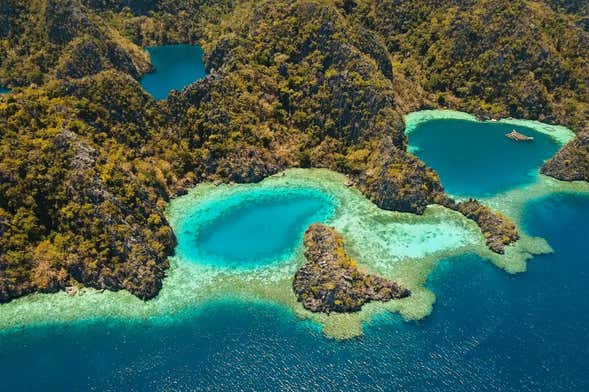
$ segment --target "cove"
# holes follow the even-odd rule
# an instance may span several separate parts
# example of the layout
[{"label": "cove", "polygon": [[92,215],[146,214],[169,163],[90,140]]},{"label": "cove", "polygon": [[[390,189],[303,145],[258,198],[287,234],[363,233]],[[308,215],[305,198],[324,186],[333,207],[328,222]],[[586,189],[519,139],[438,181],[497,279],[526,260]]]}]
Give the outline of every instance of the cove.
[{"label": "cove", "polygon": [[166,99],[170,91],[175,90],[181,90],[185,87],[206,76],[203,58],[203,49],[195,45],[181,44],[183,45],[170,45],[153,47],[147,48],[154,68],[153,72],[145,75],[141,78],[140,83],[145,90],[158,100]]},{"label": "cove", "polygon": [[314,189],[288,189],[279,187],[265,190],[244,190],[228,198],[222,193],[218,199],[208,200],[204,204],[196,203],[184,211],[185,215],[178,224],[177,236],[178,240],[177,255],[193,262],[229,268],[250,268],[286,260],[300,244],[305,229],[312,223],[326,220],[333,215],[335,206],[332,199],[326,194]]},{"label": "cove", "polygon": [[[414,153],[428,165],[437,171],[447,192],[457,196],[466,196],[487,197],[535,182],[536,178],[543,163],[557,152],[561,145],[554,137],[538,130],[536,122],[482,121],[461,117],[454,118],[441,115],[412,125],[408,134],[410,151]],[[514,129],[535,139],[531,142],[518,142],[504,136]]]},{"label": "cove", "polygon": [[435,391],[493,390],[510,391],[588,391],[589,346],[580,343],[589,332],[589,303],[586,299],[589,265],[585,250],[589,231],[589,196],[557,194],[533,200],[526,206],[523,220],[527,231],[547,237],[555,253],[535,257],[526,274],[511,277],[472,254],[444,259],[427,281],[427,286],[437,294],[438,302],[431,316],[418,323],[406,323],[398,315],[386,315],[370,323],[361,339],[338,341],[326,339],[313,323],[302,322],[282,307],[260,302],[232,300],[217,301],[198,310],[178,313],[169,318],[159,317],[127,321],[95,320],[0,333],[0,372],[5,390],[188,390],[195,389],[234,390],[236,385],[245,390],[272,390],[278,386],[288,390],[332,390],[343,384],[349,390],[368,391],[389,390]]}]

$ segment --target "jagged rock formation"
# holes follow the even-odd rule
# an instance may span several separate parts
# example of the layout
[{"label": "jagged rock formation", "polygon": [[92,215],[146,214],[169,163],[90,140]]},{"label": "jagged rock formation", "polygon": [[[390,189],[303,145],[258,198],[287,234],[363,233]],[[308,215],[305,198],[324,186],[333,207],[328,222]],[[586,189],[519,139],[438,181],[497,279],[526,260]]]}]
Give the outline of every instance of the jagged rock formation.
[{"label": "jagged rock formation", "polygon": [[484,116],[525,118],[566,125],[573,129],[582,129],[588,120],[589,110],[585,81],[589,79],[589,71],[585,64],[589,54],[588,32],[583,27],[588,14],[587,2],[552,0],[535,1],[519,0],[476,1],[464,0],[427,0],[369,1],[357,0],[352,13],[352,19],[380,34],[397,63],[396,74],[412,82],[409,86],[397,85],[411,97],[413,85],[423,86],[425,95],[421,100],[434,106],[449,107]]},{"label": "jagged rock formation", "polygon": [[351,175],[352,181],[357,188],[361,190],[363,194],[381,208],[389,210],[411,212],[422,214],[427,206],[431,204],[444,204],[447,198],[438,176],[434,171],[414,156],[394,147],[372,152],[363,170]]},{"label": "jagged rock formation", "polygon": [[589,181],[589,128],[583,132],[578,134],[575,139],[570,142],[542,167],[542,173],[560,180],[569,181],[581,180],[585,181]]},{"label": "jagged rock formation", "polygon": [[[53,84],[45,90],[28,89],[25,93],[17,94],[0,103],[0,232],[0,303],[34,291],[52,292],[77,284],[103,289],[116,290],[125,289],[143,299],[153,298],[159,292],[168,264],[167,258],[175,247],[175,238],[163,213],[163,204],[157,196],[157,183],[150,182],[150,169],[141,162],[136,162],[137,152],[127,150],[130,144],[125,145],[124,130],[134,135],[137,125],[127,118],[125,125],[104,114],[108,113],[114,117],[116,113],[104,111],[96,101],[80,100],[71,96],[62,96],[61,85]],[[128,90],[129,82],[136,83],[127,76],[122,81]],[[98,81],[92,88],[101,88]]]},{"label": "jagged rock formation", "polygon": [[304,236],[305,254],[307,261],[296,273],[293,282],[293,288],[298,300],[305,308],[314,312],[352,312],[359,311],[364,304],[371,301],[385,301],[409,297],[410,291],[387,279],[363,272],[357,266],[355,262],[345,253],[343,239],[333,228],[317,223],[309,226]]},{"label": "jagged rock formation", "polygon": [[151,69],[148,54],[122,35],[118,30],[96,15],[92,9],[85,6],[78,0],[47,0],[27,2],[16,0],[4,0],[0,6],[0,72],[0,85],[21,86],[33,83],[41,84],[52,77],[67,78],[91,75],[107,69],[116,69],[137,78]]},{"label": "jagged rock formation", "polygon": [[[335,7],[311,2],[263,2],[253,8],[238,34],[220,35],[211,50],[207,62],[211,75],[201,82],[171,96],[168,103],[173,121],[180,124],[192,148],[206,150],[208,162],[200,171],[213,178],[229,179],[241,182],[256,181],[287,167],[323,167],[349,174],[361,190],[381,207],[420,213],[444,191],[436,174],[406,151],[407,142],[402,117],[395,108],[392,66],[386,49],[372,33],[365,29],[353,30]],[[257,75],[253,86],[252,74]],[[267,23],[274,20],[282,23]]]},{"label": "jagged rock formation", "polygon": [[446,203],[446,206],[459,212],[468,218],[476,222],[480,228],[486,240],[487,246],[496,253],[503,254],[505,246],[517,241],[519,238],[519,234],[515,226],[511,220],[504,215],[494,211],[488,207],[473,199],[458,203],[450,200]]}]

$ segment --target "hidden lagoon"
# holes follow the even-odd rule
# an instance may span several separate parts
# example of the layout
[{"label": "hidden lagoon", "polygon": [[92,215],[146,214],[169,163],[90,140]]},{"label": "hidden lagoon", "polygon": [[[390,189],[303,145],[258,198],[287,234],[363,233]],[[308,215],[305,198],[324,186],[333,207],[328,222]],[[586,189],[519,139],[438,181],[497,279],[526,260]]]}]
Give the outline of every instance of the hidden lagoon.
[{"label": "hidden lagoon", "polygon": [[175,90],[181,90],[185,87],[206,76],[202,48],[196,45],[182,44],[180,45],[167,45],[147,48],[153,67],[153,72],[146,74],[141,78],[140,83],[143,88],[157,100],[161,100],[166,99],[170,91]]},{"label": "hidden lagoon", "polygon": [[[76,365],[82,374],[90,374],[92,385],[113,386],[124,377],[129,388],[163,379],[174,379],[192,386],[198,373],[231,381],[232,370],[220,375],[214,364],[248,362],[247,371],[233,376],[244,381],[243,388],[269,388],[278,368],[290,367],[294,373],[279,380],[291,389],[299,386],[304,375],[312,372],[311,385],[327,389],[337,377],[355,385],[375,386],[395,373],[407,385],[440,387],[453,376],[452,366],[460,368],[462,377],[491,350],[502,347],[489,361],[488,375],[497,388],[523,369],[517,369],[518,348],[523,345],[519,323],[546,325],[546,329],[528,332],[539,353],[548,353],[535,362],[549,363],[553,372],[568,374],[571,387],[585,381],[575,375],[577,365],[565,369],[558,361],[584,348],[559,352],[558,348],[540,343],[549,337],[570,342],[587,324],[572,322],[569,329],[558,329],[567,320],[566,309],[587,309],[581,302],[583,286],[575,283],[560,291],[558,283],[567,281],[574,270],[587,280],[587,267],[579,250],[588,239],[589,183],[563,182],[538,174],[540,166],[574,135],[568,129],[531,121],[511,120],[481,122],[464,113],[445,111],[422,111],[406,116],[410,149],[438,172],[449,193],[465,198],[472,196],[513,219],[521,232],[521,239],[500,255],[490,252],[477,225],[460,214],[433,204],[422,216],[381,210],[345,182],[347,177],[324,169],[291,169],[254,184],[201,184],[170,203],[166,213],[179,241],[160,295],[147,303],[125,292],[100,292],[86,288],[73,298],[64,293],[31,295],[0,306],[0,357],[26,360],[37,351],[58,344],[69,350],[83,350],[89,363]],[[366,304],[358,313],[325,315],[305,311],[292,292],[292,276],[304,261],[302,235],[309,224],[318,221],[334,227],[343,235],[347,252],[366,270],[398,282],[412,291],[410,298]],[[183,373],[165,353],[168,347],[179,348],[184,344],[191,350],[195,372]],[[342,367],[351,357],[370,363],[391,363],[384,368],[351,373]],[[534,136],[534,143],[522,144],[506,139],[504,134],[514,128]],[[125,368],[124,364],[132,347],[142,347],[141,367]],[[110,367],[111,379],[100,375],[101,361],[106,359],[122,365]],[[317,374],[319,362],[341,369],[340,373]],[[466,137],[475,152],[450,149]],[[267,352],[269,361],[255,362],[255,350]],[[410,371],[412,363],[430,370],[430,375]],[[8,386],[23,387],[23,379],[9,377]],[[47,365],[47,371],[65,364],[65,357]],[[538,375],[533,382],[550,385],[548,376]],[[102,359],[93,351],[98,345],[107,348]],[[73,385],[81,389],[89,381],[73,378]],[[443,160],[446,145],[452,152],[451,160]],[[537,372],[533,360],[527,372]],[[534,388],[522,378],[520,386]],[[558,319],[550,325],[540,319]],[[23,335],[28,347],[22,350]]]}]

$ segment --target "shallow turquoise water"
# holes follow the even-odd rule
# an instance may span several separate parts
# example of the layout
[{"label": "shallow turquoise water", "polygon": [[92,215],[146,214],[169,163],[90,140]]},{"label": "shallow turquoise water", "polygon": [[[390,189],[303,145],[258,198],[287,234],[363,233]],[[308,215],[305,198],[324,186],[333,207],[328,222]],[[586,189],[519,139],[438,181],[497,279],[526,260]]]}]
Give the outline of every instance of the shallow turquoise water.
[{"label": "shallow turquoise water", "polygon": [[299,247],[305,229],[312,223],[326,220],[335,212],[334,201],[327,195],[317,190],[309,189],[277,189],[246,191],[204,205],[194,204],[195,211],[185,211],[185,215],[177,230],[178,246],[176,252],[181,258],[194,262],[229,268],[251,268],[285,260]]},{"label": "shallow turquoise water", "polygon": [[0,88],[0,95],[6,94],[10,93],[10,89],[5,88],[1,87]]},{"label": "shallow turquoise water", "polygon": [[589,302],[586,297],[589,284],[589,259],[585,249],[589,239],[589,197],[570,195],[555,195],[531,202],[525,210],[525,228],[532,234],[546,237],[556,252],[533,259],[526,273],[514,276],[506,274],[475,256],[467,255],[442,262],[427,282],[438,298],[433,314],[421,322],[404,322],[397,316],[386,316],[369,325],[364,336],[348,341],[335,341],[324,338],[315,325],[298,320],[284,308],[267,304],[247,303],[230,300],[212,303],[204,309],[173,315],[173,319],[155,319],[129,322],[95,321],[59,326],[37,327],[0,334],[0,376],[5,390],[269,390],[352,390],[365,391],[400,390],[423,391],[589,391],[589,346],[583,342],[589,333]]},{"label": "shallow turquoise water", "polygon": [[[442,260],[426,284],[438,296],[432,314],[419,322],[405,322],[397,315],[383,315],[366,327],[364,336],[346,341],[326,340],[317,324],[297,319],[286,307],[265,302],[255,303],[228,299],[167,315],[126,321],[98,319],[68,324],[38,326],[0,332],[0,375],[2,390],[304,390],[336,390],[485,391],[589,391],[589,347],[583,340],[589,333],[589,257],[585,249],[589,239],[589,196],[557,194],[531,201],[524,210],[522,221],[526,233],[547,238],[555,253],[534,258],[524,274],[509,275],[473,254]],[[183,260],[234,269],[255,268],[283,260],[299,245],[305,226],[314,221],[328,219],[335,210],[332,198],[318,190],[276,187],[231,193],[180,207],[182,219],[175,228],[179,241],[177,254]],[[527,161],[507,166],[522,169],[517,174],[488,179],[481,174],[496,168],[499,163],[487,167],[473,154],[471,162],[478,163],[471,173],[456,165],[447,167],[445,175],[454,178],[456,187],[472,194],[492,192],[529,182],[537,166],[529,170]],[[545,159],[528,150],[529,155],[512,152],[504,159]],[[536,147],[553,143],[535,132],[518,127],[523,132],[536,136]],[[506,130],[490,132],[513,144],[502,135],[513,127],[508,125]],[[501,144],[496,137],[487,135],[495,146]],[[515,151],[526,146],[515,144]]]},{"label": "shallow turquoise water", "polygon": [[[482,122],[454,119],[436,119],[419,124],[409,136],[410,149],[426,163],[437,171],[446,190],[452,194],[462,196],[490,196],[512,188],[534,182],[543,162],[555,154],[560,147],[551,137],[530,128],[505,124],[498,122]],[[504,137],[514,129],[535,138],[533,142],[517,142]]]},{"label": "shallow turquoise water", "polygon": [[150,54],[152,63],[155,69],[152,73],[144,75],[140,81],[141,86],[157,100],[166,99],[170,91],[175,90],[181,90],[185,87],[206,76],[203,58],[203,51],[198,45],[170,45],[147,48]]}]

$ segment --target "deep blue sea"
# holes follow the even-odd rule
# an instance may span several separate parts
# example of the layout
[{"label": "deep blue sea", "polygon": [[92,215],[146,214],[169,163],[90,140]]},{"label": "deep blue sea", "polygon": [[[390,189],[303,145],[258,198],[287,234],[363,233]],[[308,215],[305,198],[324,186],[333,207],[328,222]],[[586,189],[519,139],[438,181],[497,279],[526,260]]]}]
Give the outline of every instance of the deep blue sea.
[{"label": "deep blue sea", "polygon": [[[505,124],[498,122],[481,122],[453,119],[441,119],[422,123],[409,135],[409,142],[418,157],[437,171],[447,192],[461,196],[490,196],[514,187],[534,182],[539,168],[543,162],[553,156],[559,148],[558,144],[548,136],[530,128]],[[519,142],[509,139],[504,135],[515,129],[535,139],[531,142]]]},{"label": "deep blue sea", "polygon": [[171,90],[181,90],[185,87],[206,76],[203,58],[203,49],[195,45],[181,44],[183,45],[170,45],[147,48],[150,54],[152,63],[155,69],[154,72],[145,75],[141,78],[140,83],[145,90],[158,100],[166,99]]},{"label": "deep blue sea", "polygon": [[63,326],[41,327],[0,335],[0,378],[3,390],[162,390],[390,390],[432,391],[439,390],[474,391],[490,390],[509,391],[589,391],[589,347],[587,340],[589,333],[589,258],[585,246],[589,241],[589,197],[556,195],[531,202],[524,213],[527,229],[532,234],[544,236],[555,249],[555,253],[534,258],[525,274],[509,275],[475,256],[465,256],[442,262],[427,282],[438,298],[431,316],[420,322],[404,322],[397,316],[383,317],[366,328],[365,336],[349,341],[335,341],[324,338],[315,325],[297,320],[290,312],[277,306],[233,301],[212,304],[197,312],[178,315],[174,323],[96,321]]}]

